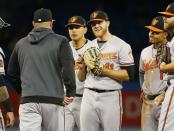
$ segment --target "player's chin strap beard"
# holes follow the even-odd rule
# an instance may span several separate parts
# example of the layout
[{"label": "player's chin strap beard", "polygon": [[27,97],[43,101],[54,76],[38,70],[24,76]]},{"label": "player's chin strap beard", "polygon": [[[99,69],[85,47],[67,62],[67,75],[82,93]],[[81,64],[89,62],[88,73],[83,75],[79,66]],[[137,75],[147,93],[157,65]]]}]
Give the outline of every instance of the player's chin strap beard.
[{"label": "player's chin strap beard", "polygon": [[151,44],[152,44],[154,49],[157,49],[161,47],[162,45],[162,43],[154,43],[148,42]]},{"label": "player's chin strap beard", "polygon": [[162,45],[167,44],[167,40],[163,43],[150,43],[153,44],[153,48],[156,49],[160,48]]}]

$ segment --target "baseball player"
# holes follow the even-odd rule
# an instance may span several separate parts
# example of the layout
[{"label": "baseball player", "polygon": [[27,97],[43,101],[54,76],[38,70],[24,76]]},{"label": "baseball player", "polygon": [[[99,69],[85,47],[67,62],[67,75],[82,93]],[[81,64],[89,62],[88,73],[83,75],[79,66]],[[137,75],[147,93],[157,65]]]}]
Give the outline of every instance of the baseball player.
[{"label": "baseball player", "polygon": [[[3,51],[1,47],[0,49],[0,100],[3,104],[7,111],[6,117],[7,121],[6,123],[6,127],[12,127],[15,121],[15,117],[14,116],[12,107],[11,103],[9,99],[9,95],[7,89],[5,85],[4,79],[3,78],[5,74],[4,67],[4,60],[5,56]],[[0,131],[5,131],[4,119],[3,118],[1,110],[0,112]],[[7,27],[11,25],[7,23],[6,23],[1,19],[3,18],[0,18],[0,28]]]},{"label": "baseball player", "polygon": [[[80,131],[80,112],[81,102],[83,94],[84,88],[84,81],[79,81],[79,79],[77,77],[77,72],[79,68],[86,68],[86,66],[85,65],[81,66],[80,65],[79,63],[83,54],[85,50],[91,46],[93,46],[90,40],[86,39],[85,36],[85,35],[87,31],[86,22],[84,18],[80,16],[74,16],[70,18],[66,27],[68,29],[69,35],[72,41],[70,41],[70,45],[72,49],[75,62],[76,81],[76,92],[75,97],[72,103],[66,106],[65,107],[65,130],[68,131],[73,131],[75,124],[76,124]],[[65,104],[68,104],[66,101],[65,102]]]},{"label": "baseball player", "polygon": [[81,131],[98,131],[100,126],[101,126],[104,131],[121,131],[122,115],[123,111],[122,106],[122,98],[121,93],[122,85],[122,81],[130,80],[133,79],[134,73],[134,62],[130,45],[114,35],[110,34],[109,27],[110,22],[107,14],[103,11],[98,10],[93,12],[90,16],[90,21],[88,22],[91,26],[94,34],[96,38],[92,42],[99,48],[100,52],[101,62],[103,69],[100,76],[95,76],[92,72],[88,70],[87,75],[85,70],[81,70],[77,73],[81,74],[81,78],[78,79],[82,80],[86,76],[85,85],[85,89],[83,95],[80,115]]},{"label": "baseball player", "polygon": [[71,48],[68,41],[66,37],[57,34],[52,30],[53,24],[52,12],[48,9],[40,8],[42,9],[38,9],[34,12],[33,23],[34,28],[27,36],[19,40],[16,45],[10,58],[8,69],[8,73],[11,79],[14,84],[15,88],[19,88],[20,83],[22,90],[19,110],[20,128],[21,131],[41,131],[42,129],[45,131],[64,131],[64,116],[61,115],[64,110],[63,104],[64,96],[64,84],[66,89],[66,101],[70,102],[74,99],[76,87],[75,82],[74,61]]},{"label": "baseball player", "polygon": [[160,113],[161,105],[162,102],[164,98],[165,92],[167,85],[163,81],[163,73],[161,73],[158,64],[158,53],[159,47],[160,49],[162,45],[167,44],[167,33],[164,28],[164,21],[162,16],[160,16],[153,19],[151,24],[150,26],[146,26],[146,28],[150,29],[149,36],[149,41],[152,45],[149,46],[142,50],[140,58],[139,70],[140,84],[142,88],[142,100],[141,121],[141,131],[157,131],[158,127],[158,122]]},{"label": "baseball player", "polygon": [[[160,117],[159,122],[158,131],[170,131],[174,130],[174,121],[173,123],[174,115],[174,109],[173,111],[174,105],[174,70],[174,37],[173,37],[170,42],[169,45],[170,45],[171,57],[172,62],[169,64],[167,64],[164,62],[160,64],[160,70],[163,72],[167,73],[164,83],[165,82],[167,81],[169,87],[168,88],[165,94],[165,96],[164,100],[162,104]],[[173,34],[174,32],[174,3],[170,3],[172,4],[169,4],[164,12],[159,12],[164,15],[165,15],[165,26],[168,30],[172,31]]]}]

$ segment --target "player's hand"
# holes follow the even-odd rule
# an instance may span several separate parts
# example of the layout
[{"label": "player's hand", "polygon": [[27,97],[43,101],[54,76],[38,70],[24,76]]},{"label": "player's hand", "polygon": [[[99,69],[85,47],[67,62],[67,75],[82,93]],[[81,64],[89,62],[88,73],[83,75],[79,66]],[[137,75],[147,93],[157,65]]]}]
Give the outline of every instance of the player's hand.
[{"label": "player's hand", "polygon": [[14,124],[15,120],[14,113],[12,112],[7,112],[6,117],[7,122],[6,123],[6,127],[12,127]]},{"label": "player's hand", "polygon": [[64,97],[63,105],[64,103],[64,105],[68,105],[73,102],[74,98],[75,97]]},{"label": "player's hand", "polygon": [[86,67],[86,66],[83,58],[80,54],[77,60],[77,67],[81,70],[85,69]]},{"label": "player's hand", "polygon": [[160,65],[160,71],[165,72],[165,67],[166,63],[164,62],[163,61]]},{"label": "player's hand", "polygon": [[165,95],[165,93],[162,93],[154,99],[154,102],[156,106],[162,105],[160,104],[163,102]]}]

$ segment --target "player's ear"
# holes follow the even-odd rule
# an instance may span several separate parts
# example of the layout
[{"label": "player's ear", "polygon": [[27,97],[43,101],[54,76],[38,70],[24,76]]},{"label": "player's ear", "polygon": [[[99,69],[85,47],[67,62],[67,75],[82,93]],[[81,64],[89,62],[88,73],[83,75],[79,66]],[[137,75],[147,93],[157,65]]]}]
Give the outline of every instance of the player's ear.
[{"label": "player's ear", "polygon": [[88,27],[84,27],[84,34],[86,34],[88,29],[86,28]]},{"label": "player's ear", "polygon": [[52,29],[53,27],[53,21],[49,21],[49,25]]},{"label": "player's ear", "polygon": [[105,21],[107,22],[107,25],[109,28],[110,22],[109,20]]},{"label": "player's ear", "polygon": [[35,22],[33,20],[32,22],[33,28],[35,26]]}]

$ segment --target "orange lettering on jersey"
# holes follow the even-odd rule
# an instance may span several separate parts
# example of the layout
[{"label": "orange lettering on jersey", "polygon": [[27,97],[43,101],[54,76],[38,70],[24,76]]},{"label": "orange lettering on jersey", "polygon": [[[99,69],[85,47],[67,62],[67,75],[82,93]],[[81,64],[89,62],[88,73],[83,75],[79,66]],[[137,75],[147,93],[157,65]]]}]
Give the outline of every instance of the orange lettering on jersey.
[{"label": "orange lettering on jersey", "polygon": [[114,64],[112,63],[107,63],[104,65],[103,66],[104,69],[109,69],[113,70],[114,68]]},{"label": "orange lettering on jersey", "polygon": [[145,72],[151,69],[158,68],[158,65],[155,59],[150,59],[149,61],[145,60],[144,61],[144,70]]},{"label": "orange lettering on jersey", "polygon": [[116,59],[117,57],[117,56],[116,52],[112,53],[103,53],[100,55],[101,59]]}]

